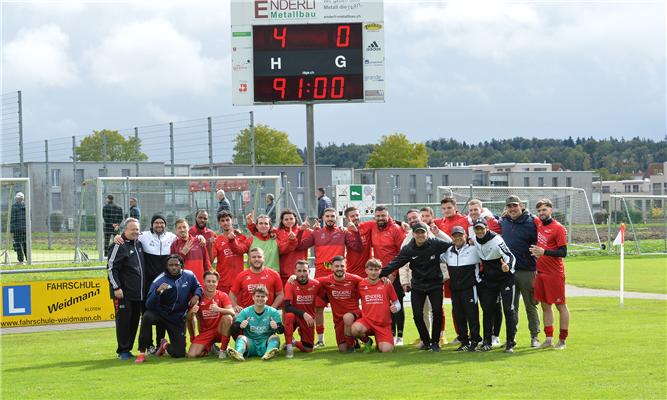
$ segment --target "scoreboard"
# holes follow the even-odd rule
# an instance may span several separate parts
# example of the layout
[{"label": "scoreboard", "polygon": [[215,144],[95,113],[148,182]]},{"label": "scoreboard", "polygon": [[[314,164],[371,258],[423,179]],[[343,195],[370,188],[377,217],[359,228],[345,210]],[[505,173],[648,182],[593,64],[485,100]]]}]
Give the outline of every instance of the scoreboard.
[{"label": "scoreboard", "polygon": [[327,103],[364,102],[385,102],[384,73],[385,71],[383,5],[382,1],[342,0],[254,0],[254,1],[231,1],[232,31],[232,88],[233,105]]}]

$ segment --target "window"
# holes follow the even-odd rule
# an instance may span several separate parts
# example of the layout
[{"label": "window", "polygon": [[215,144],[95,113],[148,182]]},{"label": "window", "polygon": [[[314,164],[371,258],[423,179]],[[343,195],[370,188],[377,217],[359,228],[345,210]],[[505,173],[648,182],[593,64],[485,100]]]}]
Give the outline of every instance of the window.
[{"label": "window", "polygon": [[365,184],[375,184],[375,176],[373,172],[363,172],[359,174],[360,180],[360,184],[364,185]]},{"label": "window", "polygon": [[393,187],[395,188],[399,188],[400,186],[400,176],[398,175],[393,175]]},{"label": "window", "polygon": [[660,208],[658,209],[662,208],[662,200],[655,200],[654,203],[655,208]]},{"label": "window", "polygon": [[529,187],[530,185],[530,178],[528,177],[524,177],[524,187]]},{"label": "window", "polygon": [[610,193],[610,186],[602,186],[602,193]]},{"label": "window", "polygon": [[505,172],[511,172],[511,168],[505,168]]},{"label": "window", "polygon": [[523,167],[525,168],[522,168],[523,173],[524,172],[527,172],[531,169],[527,168]]},{"label": "window", "polygon": [[609,205],[609,201],[602,201],[602,208],[607,209]]},{"label": "window", "polygon": [[399,202],[400,204],[400,194],[396,193],[394,195],[394,203],[398,204]]},{"label": "window", "polygon": [[105,177],[106,175],[105,173],[105,169],[98,169],[98,177]]},{"label": "window", "polygon": [[303,188],[304,186],[304,172],[297,172],[297,187],[299,188]]},{"label": "window", "polygon": [[631,186],[629,185],[625,185],[624,188],[625,193],[627,193],[631,192]]},{"label": "window", "polygon": [[414,194],[410,194],[410,203],[417,203],[417,198],[416,193]]},{"label": "window", "polygon": [[571,177],[566,177],[566,187],[572,187],[572,181]]},{"label": "window", "polygon": [[443,175],[442,178],[442,185],[444,186],[448,186],[449,184],[448,179],[448,175]]},{"label": "window", "polygon": [[654,185],[653,183],[653,195],[660,195],[662,194],[660,188],[661,185],[659,183],[655,183]]},{"label": "window", "polygon": [[246,174],[243,172],[239,172],[235,175],[238,176],[243,176]]},{"label": "window", "polygon": [[122,169],[121,176],[124,177],[129,177],[130,175],[130,169]]},{"label": "window", "polygon": [[631,191],[635,192],[639,192],[639,185],[633,185],[632,188],[633,190]]},{"label": "window", "polygon": [[427,203],[429,203],[429,204],[433,202],[433,196],[430,192],[428,195],[427,193]]},{"label": "window", "polygon": [[77,188],[80,189],[81,189],[82,186],[84,181],[84,170],[82,169],[77,169],[75,173],[75,183]]},{"label": "window", "polygon": [[426,189],[428,190],[432,190],[432,175],[427,175],[426,178]]},{"label": "window", "polygon": [[410,175],[409,181],[410,189],[416,189],[416,175]]},{"label": "window", "polygon": [[543,187],[544,185],[544,178],[542,177],[538,177],[538,187]]},{"label": "window", "polygon": [[61,193],[53,193],[51,194],[52,198],[52,210],[54,211],[58,211],[62,210],[61,201]]},{"label": "window", "polygon": [[546,168],[534,168],[534,171],[546,171]]},{"label": "window", "polygon": [[552,180],[552,187],[558,187],[558,179],[557,177],[553,177]]},{"label": "window", "polygon": [[503,172],[503,169],[501,168],[497,168],[496,172]]},{"label": "window", "polygon": [[297,193],[297,206],[299,209],[300,210],[305,210],[305,194],[303,193]]},{"label": "window", "polygon": [[60,187],[60,169],[52,169],[51,172],[51,183],[52,187]]}]

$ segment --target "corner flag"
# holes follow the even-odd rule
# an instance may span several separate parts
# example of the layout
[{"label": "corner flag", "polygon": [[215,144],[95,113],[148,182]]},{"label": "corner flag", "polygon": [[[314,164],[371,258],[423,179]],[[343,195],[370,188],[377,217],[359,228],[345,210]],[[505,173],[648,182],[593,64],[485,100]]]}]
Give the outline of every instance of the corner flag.
[{"label": "corner flag", "polygon": [[613,243],[614,246],[624,244],[624,238],[625,224],[621,224],[621,229],[618,234]]}]

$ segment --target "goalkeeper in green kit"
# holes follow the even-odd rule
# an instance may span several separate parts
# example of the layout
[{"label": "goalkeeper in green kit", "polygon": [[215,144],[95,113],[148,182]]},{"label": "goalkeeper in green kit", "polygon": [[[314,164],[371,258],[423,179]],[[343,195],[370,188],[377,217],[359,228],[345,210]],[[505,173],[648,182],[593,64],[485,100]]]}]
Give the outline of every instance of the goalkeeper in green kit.
[{"label": "goalkeeper in green kit", "polygon": [[[284,327],[281,322],[280,313],[274,308],[265,304],[269,294],[268,289],[262,285],[256,285],[253,290],[254,305],[243,309],[238,315],[231,328],[231,333],[238,336],[235,343],[235,348],[228,348],[227,355],[230,357],[240,361],[245,361],[245,357],[260,356],[262,360],[268,360],[278,355],[280,346],[280,340],[277,334],[282,334],[284,331]],[[239,333],[243,330],[243,334]]]}]

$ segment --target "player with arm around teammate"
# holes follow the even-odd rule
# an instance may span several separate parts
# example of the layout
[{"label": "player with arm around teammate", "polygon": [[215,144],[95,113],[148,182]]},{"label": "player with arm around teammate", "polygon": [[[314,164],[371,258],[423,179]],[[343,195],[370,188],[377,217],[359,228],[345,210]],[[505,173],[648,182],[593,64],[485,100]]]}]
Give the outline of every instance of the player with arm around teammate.
[{"label": "player with arm around teammate", "polygon": [[[278,355],[280,346],[280,340],[277,334],[284,334],[284,328],[281,322],[280,314],[275,308],[266,305],[267,300],[269,293],[268,289],[262,285],[256,285],[253,290],[253,295],[254,305],[243,309],[238,315],[231,329],[232,334],[238,334],[234,348],[228,347],[227,352],[228,356],[240,361],[245,361],[245,357],[260,356],[263,361],[268,360]],[[239,333],[243,330],[243,334]]]},{"label": "player with arm around teammate", "polygon": [[[537,258],[537,274],[535,282],[535,300],[541,302],[543,313],[544,331],[547,339],[538,347],[541,349],[553,347],[559,350],[566,347],[566,341],[569,331],[570,312],[566,304],[565,293],[565,279],[563,257],[567,257],[567,243],[565,229],[560,223],[552,218],[553,206],[550,200],[542,199],[536,203],[538,217],[535,221],[537,228],[537,244],[530,247],[531,254]],[[552,307],[554,303],[559,313],[560,321],[559,342],[554,346],[553,339],[555,317]]]},{"label": "player with arm around teammate", "polygon": [[[296,278],[294,283],[287,282],[285,289],[285,326],[286,358],[292,358],[294,354],[293,346],[297,347],[301,352],[310,353],[314,350],[316,301],[320,285],[317,280],[309,278],[309,262],[305,260],[297,260],[295,267],[295,272]],[[293,334],[297,327],[300,328],[300,333],[301,337],[299,342],[293,343]]]},{"label": "player with arm around teammate", "polygon": [[235,314],[230,300],[226,293],[217,290],[219,275],[216,271],[206,271],[204,275],[205,289],[204,294],[200,302],[191,308],[186,318],[187,321],[191,321],[195,314],[200,322],[200,328],[199,333],[195,338],[188,352],[188,358],[197,358],[211,352],[211,346],[215,343],[220,342],[222,351],[219,352],[219,358],[225,358],[226,354],[225,350],[229,343],[231,332],[231,327]]}]

